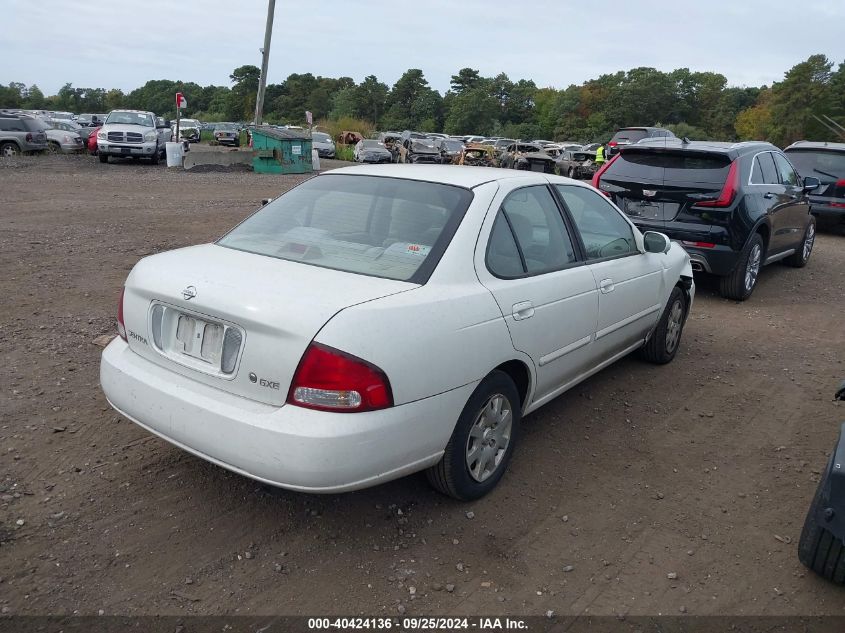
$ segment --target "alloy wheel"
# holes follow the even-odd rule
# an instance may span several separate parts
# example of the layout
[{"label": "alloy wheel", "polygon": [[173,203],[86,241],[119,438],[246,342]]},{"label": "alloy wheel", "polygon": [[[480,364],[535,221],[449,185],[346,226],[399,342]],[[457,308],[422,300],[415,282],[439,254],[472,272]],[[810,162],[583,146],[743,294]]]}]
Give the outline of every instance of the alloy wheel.
[{"label": "alloy wheel", "polygon": [[814,244],[815,236],[815,226],[812,222],[808,227],[803,246],[803,260],[805,261],[809,259]]},{"label": "alloy wheel", "polygon": [[746,270],[745,279],[745,289],[748,293],[752,290],[756,282],[760,269],[762,254],[761,248],[759,244],[755,244],[749,254]]},{"label": "alloy wheel", "polygon": [[671,355],[677,347],[680,339],[683,322],[683,306],[681,300],[676,300],[672,305],[669,314],[666,332],[666,352]]},{"label": "alloy wheel", "polygon": [[5,157],[12,157],[18,155],[18,150],[12,145],[10,144],[3,147],[2,155]]},{"label": "alloy wheel", "polygon": [[488,479],[499,467],[507,451],[511,438],[513,416],[511,403],[507,397],[497,393],[489,398],[479,412],[470,430],[466,447],[466,464],[468,471],[474,480],[480,483]]}]

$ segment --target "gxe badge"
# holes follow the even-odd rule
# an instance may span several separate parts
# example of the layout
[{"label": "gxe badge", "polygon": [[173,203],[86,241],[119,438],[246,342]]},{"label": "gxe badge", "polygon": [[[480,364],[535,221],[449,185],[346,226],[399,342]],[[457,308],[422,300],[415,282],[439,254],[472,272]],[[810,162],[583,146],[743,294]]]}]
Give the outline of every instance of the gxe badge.
[{"label": "gxe badge", "polygon": [[197,296],[197,291],[195,287],[190,285],[182,291],[182,295],[185,300],[189,300]]}]

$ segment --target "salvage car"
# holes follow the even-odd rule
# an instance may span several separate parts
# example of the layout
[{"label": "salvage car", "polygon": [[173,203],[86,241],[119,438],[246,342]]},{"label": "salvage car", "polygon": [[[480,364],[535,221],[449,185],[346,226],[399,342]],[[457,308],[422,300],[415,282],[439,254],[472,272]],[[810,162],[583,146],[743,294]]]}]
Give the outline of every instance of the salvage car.
[{"label": "salvage car", "polygon": [[394,162],[392,153],[385,147],[384,143],[376,140],[365,139],[358,142],[353,149],[353,157],[356,162],[369,163],[390,163]]},{"label": "salvage car", "polygon": [[400,150],[402,143],[402,135],[398,132],[383,132],[378,135],[378,140],[383,143],[386,149],[391,152],[392,158],[392,162],[397,163],[400,161]]},{"label": "salvage car", "polygon": [[796,169],[802,178],[812,177],[820,180],[820,186],[808,194],[812,213],[818,216],[845,222],[845,143],[798,141],[787,147],[784,152]]},{"label": "salvage car", "polygon": [[506,148],[500,156],[499,161],[501,167],[506,168],[555,174],[555,162],[553,158],[542,150],[538,145],[521,143],[514,143]]},{"label": "salvage car", "polygon": [[459,499],[476,499],[492,490],[504,474],[518,440],[523,417],[635,349],[648,361],[668,364],[676,354],[695,293],[689,256],[659,232],[641,234],[619,209],[589,186],[557,176],[471,167],[382,165],[348,167],[313,177],[273,200],[216,242],[148,256],[135,265],[125,282],[117,309],[118,335],[103,352],[99,379],[107,399],[122,416],[183,449],[220,466],[274,486],[308,492],[330,493],[359,489],[424,470],[435,489]]},{"label": "salvage car", "polygon": [[564,175],[570,178],[577,179],[586,178],[591,179],[597,170],[597,166],[595,162],[595,153],[580,151],[564,150],[555,162],[557,171],[560,175]]},{"label": "salvage car", "polygon": [[93,131],[93,127],[88,127],[82,126],[75,122],[64,119],[49,119],[45,122],[52,128],[78,134],[81,138],[83,142],[83,146],[87,146],[88,140]]},{"label": "salvage car", "polygon": [[175,121],[172,126],[172,133],[174,141],[180,141],[190,143],[199,143],[201,138],[202,125],[198,120],[194,119],[182,118],[179,123],[179,139],[176,138],[176,126]]},{"label": "salvage car", "polygon": [[312,148],[317,150],[319,158],[335,158],[336,152],[336,147],[334,142],[329,134],[325,132],[313,131],[311,135],[312,141]]},{"label": "salvage car", "polygon": [[612,200],[643,230],[657,230],[680,242],[691,255],[693,270],[718,275],[720,292],[725,298],[741,301],[748,299],[756,286],[761,268],[779,260],[799,269],[808,263],[815,242],[816,221],[809,211],[808,193],[819,188],[819,180],[812,177],[801,179],[781,150],[769,143],[759,142],[730,143],[658,139],[653,141],[642,141],[622,149],[594,175],[593,185]]},{"label": "salvage car", "polygon": [[240,125],[233,123],[219,123],[215,125],[213,135],[216,142],[221,145],[230,145],[236,147],[240,145]]},{"label": "salvage car", "polygon": [[400,150],[400,162],[408,164],[416,163],[425,164],[437,164],[441,162],[441,155],[440,151],[436,146],[433,140],[414,132],[409,133],[403,133],[403,140]]},{"label": "salvage car", "polygon": [[[80,135],[74,132],[59,128],[49,122],[45,122],[48,127],[45,132],[47,136],[47,151],[50,153],[63,153],[67,154],[80,152],[84,150],[85,146]],[[73,122],[68,120],[69,124]]]},{"label": "salvage car", "polygon": [[7,112],[0,114],[0,157],[13,157],[23,153],[40,152],[47,149],[47,126],[42,119],[30,115]]},{"label": "salvage car", "polygon": [[440,151],[441,163],[444,164],[457,164],[465,145],[462,142],[447,138],[441,138],[439,139],[435,139],[435,147]]},{"label": "salvage car", "polygon": [[471,144],[464,147],[457,162],[458,165],[489,167],[497,167],[497,160],[493,146]]}]

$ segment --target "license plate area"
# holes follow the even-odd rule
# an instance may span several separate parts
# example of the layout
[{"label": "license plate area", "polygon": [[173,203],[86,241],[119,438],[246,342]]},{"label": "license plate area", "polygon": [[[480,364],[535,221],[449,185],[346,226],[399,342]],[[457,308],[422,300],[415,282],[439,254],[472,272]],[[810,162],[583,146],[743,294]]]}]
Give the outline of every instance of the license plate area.
[{"label": "license plate area", "polygon": [[643,219],[654,220],[663,219],[662,208],[662,204],[644,200],[624,199],[624,210],[627,215],[631,217]]},{"label": "license plate area", "polygon": [[212,316],[187,310],[161,302],[153,301],[149,314],[149,329],[154,349],[160,354],[181,365],[228,380],[235,378],[245,344],[246,333],[237,325]]},{"label": "license plate area", "polygon": [[121,153],[124,154],[131,154],[132,151],[131,148],[129,148],[123,147],[125,148],[120,148]]},{"label": "license plate area", "polygon": [[219,364],[222,352],[224,325],[213,323],[185,314],[179,314],[177,320],[175,347],[183,354],[215,365]]}]

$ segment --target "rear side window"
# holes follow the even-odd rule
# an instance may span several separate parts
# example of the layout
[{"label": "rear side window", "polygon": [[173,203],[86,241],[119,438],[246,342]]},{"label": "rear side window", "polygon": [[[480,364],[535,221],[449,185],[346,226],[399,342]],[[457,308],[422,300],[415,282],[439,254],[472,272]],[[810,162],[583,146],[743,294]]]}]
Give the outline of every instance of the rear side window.
[{"label": "rear side window", "polygon": [[[542,185],[520,188],[508,195],[501,207],[494,226],[487,252],[488,267],[493,274],[502,277],[514,277],[526,274],[531,275],[558,270],[576,261],[575,251],[561,214],[548,188]],[[511,246],[511,241],[516,246],[516,252]]]},{"label": "rear side window", "polygon": [[557,190],[563,199],[580,234],[586,250],[587,258],[592,260],[631,255],[639,253],[631,226],[609,202],[600,194],[585,187],[566,185],[556,185]]},{"label": "rear side window", "polygon": [[786,154],[801,176],[805,177],[810,176],[818,178],[824,183],[834,182],[839,179],[845,178],[845,150],[840,151],[818,150],[787,150]]},{"label": "rear side window", "polygon": [[0,118],[0,130],[5,131],[26,131],[22,121],[18,119],[8,118]]},{"label": "rear side window", "polygon": [[756,160],[760,166],[763,178],[762,182],[765,184],[779,184],[779,180],[777,170],[773,161],[771,152],[766,152],[757,155]]},{"label": "rear side window", "polygon": [[786,158],[782,154],[773,153],[774,160],[779,173],[781,182],[785,185],[790,186],[798,186],[800,182],[800,178],[795,170]]},{"label": "rear side window", "polygon": [[471,191],[458,187],[396,178],[338,175],[315,177],[284,194],[249,218],[216,243],[221,246],[302,263],[349,272],[417,283],[425,283],[448,245],[472,198]]}]

